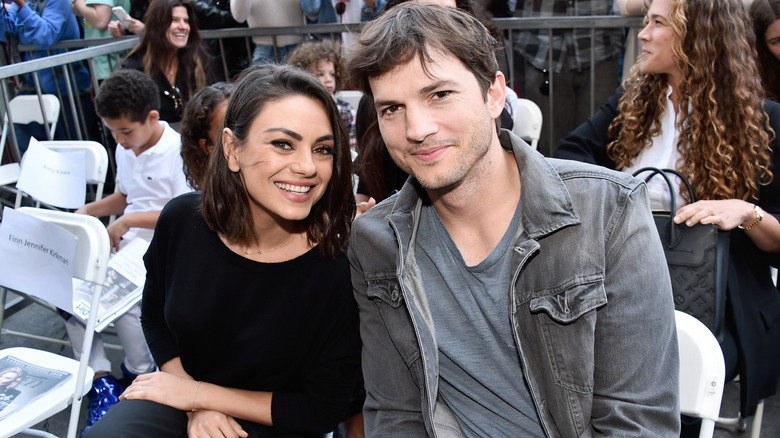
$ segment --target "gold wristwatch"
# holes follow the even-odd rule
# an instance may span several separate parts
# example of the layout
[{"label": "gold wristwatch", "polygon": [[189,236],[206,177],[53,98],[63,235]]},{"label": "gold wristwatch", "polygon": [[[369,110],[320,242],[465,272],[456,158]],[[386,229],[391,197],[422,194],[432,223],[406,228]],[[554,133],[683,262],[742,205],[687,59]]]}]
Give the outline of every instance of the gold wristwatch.
[{"label": "gold wristwatch", "polygon": [[764,217],[764,213],[762,209],[758,206],[754,204],[755,220],[747,226],[738,225],[738,228],[743,229],[746,231],[749,231],[757,226],[762,221]]}]

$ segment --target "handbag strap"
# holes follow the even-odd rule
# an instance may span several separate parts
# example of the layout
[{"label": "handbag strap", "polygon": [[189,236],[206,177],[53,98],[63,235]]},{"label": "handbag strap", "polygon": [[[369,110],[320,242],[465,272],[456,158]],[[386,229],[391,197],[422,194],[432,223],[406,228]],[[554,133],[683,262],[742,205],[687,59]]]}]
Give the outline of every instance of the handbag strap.
[{"label": "handbag strap", "polygon": [[686,177],[678,171],[674,169],[665,168],[663,169],[655,167],[644,167],[639,169],[632,174],[635,177],[644,172],[651,172],[645,179],[646,183],[655,176],[660,175],[665,180],[669,189],[670,197],[670,229],[670,239],[669,246],[674,246],[681,236],[678,232],[672,219],[677,210],[677,196],[671,180],[668,174],[672,174],[680,179],[688,190],[691,203],[695,202],[695,195],[692,186]]}]

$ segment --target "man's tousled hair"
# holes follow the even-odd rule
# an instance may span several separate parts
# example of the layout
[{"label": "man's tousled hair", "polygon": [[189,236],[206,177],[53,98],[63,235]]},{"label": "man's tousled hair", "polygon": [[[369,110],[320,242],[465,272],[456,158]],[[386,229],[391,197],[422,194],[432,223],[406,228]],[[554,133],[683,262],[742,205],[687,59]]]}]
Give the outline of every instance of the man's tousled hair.
[{"label": "man's tousled hair", "polygon": [[367,94],[372,95],[368,79],[380,76],[418,56],[427,74],[434,53],[449,54],[455,56],[475,75],[484,96],[494,81],[498,70],[496,51],[502,46],[475,17],[455,8],[446,8],[434,5],[410,2],[393,7],[365,26],[353,47],[348,58],[347,72],[351,83]]}]

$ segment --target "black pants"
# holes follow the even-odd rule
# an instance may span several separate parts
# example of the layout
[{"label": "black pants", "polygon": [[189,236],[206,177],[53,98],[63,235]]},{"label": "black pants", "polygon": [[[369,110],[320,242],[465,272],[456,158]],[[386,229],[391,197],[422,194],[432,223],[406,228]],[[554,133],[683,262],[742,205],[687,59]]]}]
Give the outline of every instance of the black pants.
[{"label": "black pants", "polygon": [[[107,413],[85,433],[85,438],[155,438],[160,437],[169,438],[187,438],[187,430],[188,418],[186,413],[166,405],[144,400],[124,400],[111,407]],[[249,434],[249,438],[291,437],[321,438],[323,434],[284,434],[276,432],[272,427],[241,420],[237,420],[244,430]]]}]

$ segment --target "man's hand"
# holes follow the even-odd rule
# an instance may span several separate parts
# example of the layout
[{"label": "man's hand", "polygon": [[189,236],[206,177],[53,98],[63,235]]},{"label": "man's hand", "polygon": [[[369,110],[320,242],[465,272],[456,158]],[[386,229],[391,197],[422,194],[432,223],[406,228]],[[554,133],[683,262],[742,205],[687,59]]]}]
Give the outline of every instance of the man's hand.
[{"label": "man's hand", "polygon": [[209,437],[242,438],[248,437],[248,433],[244,431],[234,418],[216,411],[205,410],[188,414],[189,420],[187,429],[188,437],[192,438]]},{"label": "man's hand", "polygon": [[111,248],[114,252],[119,250],[119,248],[122,236],[130,229],[130,226],[126,223],[125,216],[121,216],[111,223],[107,228],[111,243]]}]

